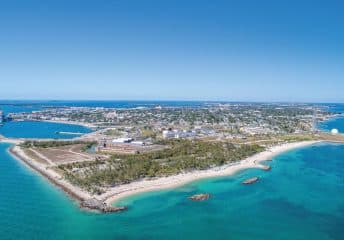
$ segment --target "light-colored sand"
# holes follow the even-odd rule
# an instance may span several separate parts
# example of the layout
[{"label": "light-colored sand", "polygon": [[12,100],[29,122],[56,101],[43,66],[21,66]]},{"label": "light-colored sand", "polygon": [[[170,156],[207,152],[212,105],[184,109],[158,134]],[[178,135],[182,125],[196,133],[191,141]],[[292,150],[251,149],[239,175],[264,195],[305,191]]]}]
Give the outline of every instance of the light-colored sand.
[{"label": "light-colored sand", "polygon": [[19,139],[11,138],[7,138],[0,135],[0,142],[15,144],[16,144],[16,145],[21,143],[24,142],[23,140]]},{"label": "light-colored sand", "polygon": [[79,121],[72,121],[56,120],[38,120],[44,122],[58,123],[72,125],[78,125],[83,126],[89,128],[93,128],[97,127],[95,125],[91,123],[87,123]]},{"label": "light-colored sand", "polygon": [[46,165],[32,159],[18,146],[15,146],[10,149],[10,151],[16,158],[21,160],[23,161],[32,168],[40,173],[45,177],[49,179],[52,182],[60,187],[66,192],[72,196],[79,200],[83,200],[88,199],[92,197],[90,194],[76,186],[63,179],[62,176],[52,169],[48,167]]},{"label": "light-colored sand", "polygon": [[225,165],[207,170],[189,172],[167,177],[147,180],[142,180],[114,187],[109,189],[103,194],[99,196],[90,194],[76,186],[71,184],[60,176],[61,175],[45,165],[38,162],[30,158],[19,146],[15,146],[11,149],[11,153],[16,157],[27,163],[31,167],[37,171],[71,195],[79,200],[82,200],[90,198],[95,198],[105,202],[110,205],[119,200],[120,199],[139,193],[172,188],[180,186],[190,182],[195,181],[200,179],[231,175],[241,170],[249,168],[263,168],[262,161],[270,159],[274,156],[288,150],[306,146],[316,143],[321,141],[306,141],[304,142],[288,143],[272,147],[263,152],[259,153],[237,163]]},{"label": "light-colored sand", "polygon": [[231,175],[241,170],[251,168],[263,168],[262,161],[270,159],[274,156],[286,151],[296,148],[307,146],[318,142],[320,141],[303,141],[305,142],[288,143],[272,147],[264,151],[239,162],[234,164],[230,164],[214,168],[208,170],[196,171],[180,174],[173,176],[165,177],[152,180],[142,180],[114,187],[105,193],[98,197],[100,200],[104,201],[108,204],[112,204],[120,199],[143,192],[154,191],[165,189],[174,188],[196,180],[215,177]]}]

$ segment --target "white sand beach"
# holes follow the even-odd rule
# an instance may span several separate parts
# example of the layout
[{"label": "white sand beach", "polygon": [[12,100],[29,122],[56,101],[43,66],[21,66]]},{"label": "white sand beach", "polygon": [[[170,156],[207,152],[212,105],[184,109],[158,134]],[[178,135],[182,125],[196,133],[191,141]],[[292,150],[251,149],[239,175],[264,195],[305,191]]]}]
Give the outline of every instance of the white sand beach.
[{"label": "white sand beach", "polygon": [[125,184],[111,188],[101,195],[93,195],[72,184],[67,181],[59,174],[52,169],[34,160],[23,151],[19,146],[15,146],[10,149],[10,151],[16,158],[21,160],[59,187],[71,196],[80,201],[81,201],[91,198],[97,199],[111,205],[120,199],[140,193],[177,187],[200,179],[232,175],[241,170],[251,168],[263,168],[264,166],[260,162],[271,159],[274,156],[289,150],[314,144],[321,141],[305,141],[303,142],[287,143],[272,147],[262,152],[247,158],[239,162],[218,167],[206,170],[189,172],[167,177],[166,177],[136,181],[128,184]]},{"label": "white sand beach", "polygon": [[200,179],[231,175],[241,170],[251,168],[263,168],[264,166],[260,162],[271,159],[274,156],[289,150],[314,144],[321,141],[302,141],[304,142],[286,143],[272,147],[262,152],[235,163],[213,168],[206,170],[196,171],[184,173],[172,176],[153,179],[141,180],[130,183],[117,186],[109,189],[101,195],[93,195],[72,184],[65,180],[62,176],[52,169],[34,160],[23,151],[19,146],[15,146],[10,149],[10,152],[18,159],[22,160],[32,168],[40,173],[71,196],[80,201],[91,198],[95,198],[108,204],[111,205],[120,199],[140,193],[177,187]]},{"label": "white sand beach", "polygon": [[147,180],[142,180],[114,187],[97,198],[109,204],[113,204],[120,199],[140,193],[165,189],[174,188],[200,179],[232,175],[241,170],[251,168],[263,168],[264,166],[260,162],[270,159],[274,156],[289,150],[314,144],[321,141],[304,141],[302,142],[288,143],[272,147],[262,152],[247,158],[235,164],[230,164],[206,170],[189,172],[167,177]]},{"label": "white sand beach", "polygon": [[18,146],[15,146],[10,149],[10,153],[17,159],[19,159],[41,174],[53,183],[58,186],[68,194],[76,199],[81,201],[92,197],[89,193],[74,185],[65,180],[62,176],[52,169],[43,164],[40,163],[34,160],[29,156]]}]

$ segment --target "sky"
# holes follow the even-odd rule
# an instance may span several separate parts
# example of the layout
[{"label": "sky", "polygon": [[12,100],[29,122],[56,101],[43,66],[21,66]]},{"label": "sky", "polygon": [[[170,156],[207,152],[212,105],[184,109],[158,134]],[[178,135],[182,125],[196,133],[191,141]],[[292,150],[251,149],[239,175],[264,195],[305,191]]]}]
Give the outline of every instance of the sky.
[{"label": "sky", "polygon": [[318,0],[228,0],[224,1],[216,0],[106,0],[0,0],[0,99],[51,99],[124,100],[128,99],[143,100],[283,101],[294,102],[344,102],[344,1]]}]

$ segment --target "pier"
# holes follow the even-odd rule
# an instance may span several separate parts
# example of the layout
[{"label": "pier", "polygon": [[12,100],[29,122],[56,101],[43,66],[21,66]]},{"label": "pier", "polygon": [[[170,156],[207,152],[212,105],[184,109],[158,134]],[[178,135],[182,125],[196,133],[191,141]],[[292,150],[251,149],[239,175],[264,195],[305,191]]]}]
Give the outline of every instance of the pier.
[{"label": "pier", "polygon": [[56,131],[55,134],[59,134],[70,135],[81,135],[84,133],[76,132],[70,132]]}]

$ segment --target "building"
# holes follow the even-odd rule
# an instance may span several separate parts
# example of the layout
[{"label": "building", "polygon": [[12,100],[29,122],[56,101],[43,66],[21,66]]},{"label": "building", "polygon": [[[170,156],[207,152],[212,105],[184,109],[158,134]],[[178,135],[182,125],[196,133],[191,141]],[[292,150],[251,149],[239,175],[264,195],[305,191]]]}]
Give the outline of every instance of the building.
[{"label": "building", "polygon": [[113,138],[112,143],[131,143],[133,140],[133,138],[116,138],[118,139],[114,139]]},{"label": "building", "polygon": [[111,111],[113,112],[110,112],[106,114],[105,113],[105,118],[109,120],[109,119],[113,119],[117,118],[117,112],[115,111]]},{"label": "building", "polygon": [[162,133],[163,138],[167,139],[171,138],[175,138],[175,132],[171,130],[164,130]]},{"label": "building", "polygon": [[197,136],[195,131],[179,130],[164,130],[162,133],[163,138],[167,139],[176,138],[176,139],[183,138],[188,138]]}]

